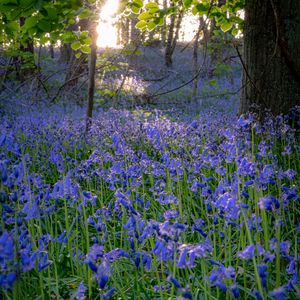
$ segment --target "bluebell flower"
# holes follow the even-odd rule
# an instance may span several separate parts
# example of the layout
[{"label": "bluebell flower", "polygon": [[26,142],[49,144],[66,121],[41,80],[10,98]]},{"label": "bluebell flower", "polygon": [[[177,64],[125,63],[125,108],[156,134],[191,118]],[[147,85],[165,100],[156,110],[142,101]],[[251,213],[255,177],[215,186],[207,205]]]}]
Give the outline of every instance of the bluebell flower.
[{"label": "bluebell flower", "polygon": [[38,257],[38,271],[40,272],[49,266],[52,262],[48,260],[48,253],[46,252],[39,252]]},{"label": "bluebell flower", "polygon": [[87,254],[87,258],[89,258],[93,260],[93,261],[97,261],[99,259],[97,258],[102,258],[104,254],[104,246],[96,244],[94,244],[94,245],[90,247],[89,253]]},{"label": "bluebell flower", "polygon": [[130,256],[127,252],[122,249],[117,248],[113,250],[112,250],[104,255],[106,261],[107,261],[111,263],[121,258],[122,257],[130,258]]},{"label": "bluebell flower", "polygon": [[174,276],[170,275],[169,275],[167,279],[167,281],[168,281],[173,284],[176,288],[182,288],[181,284],[180,283]]},{"label": "bluebell flower", "polygon": [[230,289],[232,294],[234,298],[238,299],[240,295],[239,292],[239,290],[237,284],[234,284],[230,286]]},{"label": "bluebell flower", "polygon": [[250,245],[246,246],[244,250],[239,252],[238,253],[238,257],[244,260],[248,260],[253,258],[254,256],[255,246],[253,245]]},{"label": "bluebell flower", "polygon": [[269,293],[270,296],[274,299],[279,300],[283,300],[287,299],[285,295],[285,287],[282,286],[282,287],[277,288],[270,292]]},{"label": "bluebell flower", "polygon": [[100,289],[104,289],[109,279],[110,273],[110,265],[105,259],[100,265],[97,270],[96,276],[97,282],[100,288]]},{"label": "bluebell flower", "polygon": [[116,290],[113,286],[112,288],[110,288],[107,292],[100,296],[100,299],[109,299],[113,294]]},{"label": "bluebell flower", "polygon": [[263,299],[261,295],[258,291],[255,291],[254,293],[256,300],[263,300]]},{"label": "bluebell flower", "polygon": [[38,203],[37,205],[36,201],[32,201],[30,204],[29,202],[24,205],[22,212],[26,214],[26,215],[25,219],[28,220],[38,219],[40,217],[40,213]]},{"label": "bluebell flower", "polygon": [[10,261],[14,259],[14,244],[13,237],[8,233],[10,232],[6,231],[0,236],[0,262],[3,261]]},{"label": "bluebell flower", "polygon": [[179,215],[178,211],[174,209],[170,209],[172,210],[168,210],[164,212],[164,218],[167,220],[176,219]]},{"label": "bluebell flower", "polygon": [[258,264],[257,267],[258,271],[263,287],[265,287],[266,289],[267,283],[267,274],[268,276],[267,269],[267,265],[263,264]]},{"label": "bluebell flower", "polygon": [[183,299],[190,299],[192,300],[193,298],[193,296],[189,288],[182,288],[181,290],[180,288],[180,293]]},{"label": "bluebell flower", "polygon": [[78,287],[76,295],[76,299],[79,300],[85,300],[85,296],[86,288],[83,282],[82,281]]},{"label": "bluebell flower", "polygon": [[5,289],[12,290],[14,282],[16,281],[16,277],[17,278],[15,273],[9,273],[7,274],[0,274],[0,287],[4,288]]},{"label": "bluebell flower", "polygon": [[261,209],[265,209],[269,211],[271,211],[279,208],[280,206],[279,202],[275,197],[271,196],[268,196],[260,198],[259,203],[260,210]]}]

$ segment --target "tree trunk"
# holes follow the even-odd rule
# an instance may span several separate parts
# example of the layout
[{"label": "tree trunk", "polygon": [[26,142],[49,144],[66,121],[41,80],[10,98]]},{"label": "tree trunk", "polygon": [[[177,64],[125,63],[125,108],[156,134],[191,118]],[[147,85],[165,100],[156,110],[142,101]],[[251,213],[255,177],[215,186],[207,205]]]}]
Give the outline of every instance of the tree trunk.
[{"label": "tree trunk", "polygon": [[[164,23],[161,27],[161,36],[162,46],[165,47],[166,43],[166,28],[167,26],[165,22]],[[163,0],[163,9],[166,10],[167,8],[167,0]]]},{"label": "tree trunk", "polygon": [[199,21],[199,24],[198,29],[194,38],[193,51],[193,65],[194,77],[195,77],[192,84],[192,99],[195,100],[197,95],[198,81],[199,76],[198,71],[199,73],[198,56],[199,42],[200,34],[203,29],[204,24],[202,23],[204,22],[202,16]]},{"label": "tree trunk", "polygon": [[60,52],[59,63],[68,63],[70,60],[72,52],[72,48],[71,48],[70,44],[62,44],[60,47]]},{"label": "tree trunk", "polygon": [[130,20],[130,41],[133,45],[137,45],[139,41],[138,40],[139,32],[137,28],[135,27],[138,21],[139,20],[135,17],[132,17]]},{"label": "tree trunk", "polygon": [[[87,55],[82,53],[79,59],[76,58],[76,53],[78,53],[78,51],[74,51],[71,47],[69,43],[68,45],[63,45],[66,47],[66,51],[68,67],[65,78],[65,82],[68,82],[67,86],[66,84],[66,89],[72,90],[73,88],[77,86],[81,74],[85,72],[87,68],[86,62],[87,58]],[[77,23],[69,27],[70,30],[75,31],[87,31],[89,28],[89,20],[85,19],[81,20]]]},{"label": "tree trunk", "polygon": [[54,47],[52,43],[49,45],[50,58],[51,57],[53,60],[55,58]]},{"label": "tree trunk", "polygon": [[264,116],[264,110],[269,110],[274,114],[287,113],[290,108],[300,104],[300,1],[292,0],[246,0],[245,15],[244,46],[244,57],[243,66],[244,70],[243,81],[243,86],[240,109],[240,113],[245,113],[254,108],[258,108],[261,116]]},{"label": "tree trunk", "polygon": [[92,22],[90,28],[90,35],[92,40],[91,45],[91,51],[89,61],[88,93],[88,104],[86,116],[86,133],[89,132],[91,126],[92,120],[92,116],[94,103],[95,81],[96,64],[97,56],[97,40],[98,36],[97,31],[97,22]]},{"label": "tree trunk", "polygon": [[[179,32],[183,15],[182,11],[180,11],[178,16],[176,25],[175,26],[176,19],[176,15],[174,14],[171,15],[170,25],[169,28],[166,46],[165,51],[165,64],[167,67],[171,67],[173,63],[172,57],[174,52],[179,34]],[[174,6],[174,3],[172,2],[171,6]]]},{"label": "tree trunk", "polygon": [[[33,39],[29,37],[27,40],[20,43],[20,48],[21,53],[25,54],[25,53],[29,55],[21,55],[19,62],[20,62],[19,69],[17,72],[17,76],[20,81],[24,81],[30,77],[34,74],[36,68],[34,58],[34,43]],[[22,27],[25,23],[26,19],[25,17],[21,17],[20,20],[20,27]]]},{"label": "tree trunk", "polygon": [[130,22],[129,18],[126,17],[121,19],[121,35],[122,45],[127,45],[129,42],[130,23]]}]

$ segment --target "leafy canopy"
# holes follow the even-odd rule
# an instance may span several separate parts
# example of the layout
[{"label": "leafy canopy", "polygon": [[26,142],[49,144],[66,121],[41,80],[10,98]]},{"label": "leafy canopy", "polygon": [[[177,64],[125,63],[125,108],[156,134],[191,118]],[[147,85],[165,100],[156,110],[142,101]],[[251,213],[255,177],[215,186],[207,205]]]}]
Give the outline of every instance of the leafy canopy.
[{"label": "leafy canopy", "polygon": [[129,2],[128,7],[132,13],[138,15],[139,22],[135,26],[142,30],[153,30],[155,27],[164,25],[164,17],[174,13],[179,10],[190,11],[195,15],[203,16],[205,15],[211,19],[215,19],[216,25],[220,27],[223,32],[231,31],[233,35],[237,35],[238,31],[243,29],[243,20],[240,16],[241,11],[245,5],[245,0],[227,0],[225,4],[219,6],[217,0],[172,0],[173,5],[165,9],[155,2],[149,2],[145,4],[143,0],[133,0]]},{"label": "leafy canopy", "polygon": [[65,43],[73,43],[72,48],[76,50],[81,50],[84,52],[90,52],[87,48],[90,44],[90,39],[87,32],[80,32],[72,30],[72,25],[79,21],[96,16],[95,10],[90,9],[102,1],[92,0],[1,0],[0,5],[0,43],[11,46],[15,43],[22,43],[26,44],[27,40],[33,39],[38,40],[41,45],[50,42],[54,43],[59,40]]}]

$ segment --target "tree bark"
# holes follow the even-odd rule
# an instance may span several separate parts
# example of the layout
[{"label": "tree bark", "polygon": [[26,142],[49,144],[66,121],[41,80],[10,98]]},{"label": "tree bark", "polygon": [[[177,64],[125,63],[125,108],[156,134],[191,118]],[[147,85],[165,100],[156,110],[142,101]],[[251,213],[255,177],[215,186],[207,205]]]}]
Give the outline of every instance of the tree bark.
[{"label": "tree bark", "polygon": [[192,99],[195,100],[197,95],[198,85],[198,80],[199,76],[197,76],[197,75],[199,71],[198,57],[199,41],[200,35],[203,30],[204,26],[204,21],[202,17],[201,18],[200,16],[198,29],[194,38],[193,49],[193,67],[194,75],[195,79],[193,80],[192,87]]},{"label": "tree bark", "polygon": [[97,55],[97,40],[98,36],[97,31],[97,22],[92,22],[90,28],[90,35],[92,40],[91,45],[91,51],[89,60],[88,91],[88,103],[86,117],[86,133],[89,132],[91,126],[94,102],[95,82],[96,65]]},{"label": "tree bark", "polygon": [[[179,32],[183,16],[183,12],[181,11],[180,11],[177,18],[177,24],[176,21],[176,15],[172,13],[171,17],[168,34],[165,51],[165,65],[168,67],[172,67],[173,61],[172,57],[176,46],[179,34]],[[174,6],[174,4],[172,1],[171,5]]]},{"label": "tree bark", "polygon": [[52,43],[49,45],[50,58],[51,57],[53,60],[55,58],[54,47]]},{"label": "tree bark", "polygon": [[[70,44],[62,46],[65,48],[66,54],[66,58],[64,59],[67,59],[68,67],[65,78],[65,82],[69,82],[68,83],[65,88],[70,90],[77,86],[79,79],[79,75],[86,71],[87,67],[86,61],[87,59],[87,55],[82,53],[79,59],[76,58],[76,53],[78,53],[78,51],[74,51],[71,47]],[[76,31],[87,31],[89,28],[89,20],[85,19],[81,20],[77,23],[69,27],[69,30]]]},{"label": "tree bark", "polygon": [[[161,27],[161,36],[162,46],[165,47],[166,43],[166,28],[167,26],[165,22],[164,23]],[[166,10],[167,8],[167,0],[163,0],[163,9]]]},{"label": "tree bark", "polygon": [[139,20],[135,17],[134,17],[130,19],[130,41],[133,45],[137,45],[139,42],[139,32],[137,28],[135,27],[138,21]]},{"label": "tree bark", "polygon": [[[18,66],[19,70],[16,72],[17,76],[17,80],[24,81],[30,77],[34,74],[36,68],[34,58],[34,42],[32,38],[28,37],[26,41],[22,41],[19,48],[22,53],[26,53],[30,55],[26,56],[21,56],[19,59],[20,65]],[[25,23],[26,19],[25,17],[21,17],[20,20],[20,27],[22,27]],[[26,66],[22,68],[22,65],[28,65]]]},{"label": "tree bark", "polygon": [[292,0],[247,0],[245,10],[244,49],[244,59],[242,63],[244,68],[243,83],[243,88],[241,98],[240,113],[245,113],[253,109],[260,113],[264,117],[264,111],[269,110],[274,114],[287,113],[290,108],[300,104],[300,1]]}]

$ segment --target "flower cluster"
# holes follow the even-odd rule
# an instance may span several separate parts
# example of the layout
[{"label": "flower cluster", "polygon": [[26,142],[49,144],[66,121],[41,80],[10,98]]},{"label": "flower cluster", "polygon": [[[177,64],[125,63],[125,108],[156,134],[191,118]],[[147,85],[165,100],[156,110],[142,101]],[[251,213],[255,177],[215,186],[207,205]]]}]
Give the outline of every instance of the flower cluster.
[{"label": "flower cluster", "polygon": [[266,118],[264,124],[257,122],[255,116],[243,116],[238,119],[225,113],[204,111],[196,120],[183,119],[173,120],[156,111],[146,114],[136,112],[109,110],[96,116],[89,136],[84,138],[84,123],[80,120],[41,115],[37,117],[33,115],[17,116],[13,121],[7,116],[1,118],[0,154],[0,298],[18,294],[19,298],[32,299],[43,293],[51,298],[90,298],[166,299],[173,298],[184,299],[217,298],[296,299],[299,295],[299,247],[300,243],[299,184],[299,134],[289,126],[284,116]]}]

